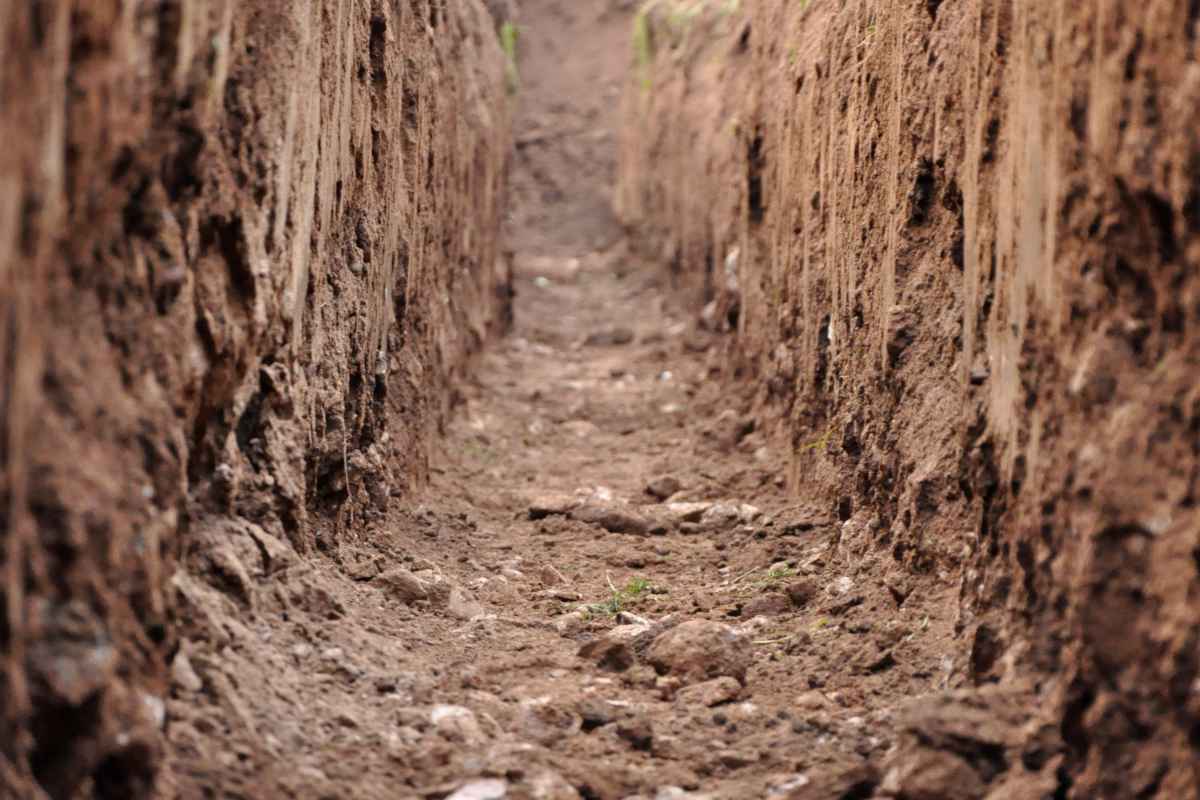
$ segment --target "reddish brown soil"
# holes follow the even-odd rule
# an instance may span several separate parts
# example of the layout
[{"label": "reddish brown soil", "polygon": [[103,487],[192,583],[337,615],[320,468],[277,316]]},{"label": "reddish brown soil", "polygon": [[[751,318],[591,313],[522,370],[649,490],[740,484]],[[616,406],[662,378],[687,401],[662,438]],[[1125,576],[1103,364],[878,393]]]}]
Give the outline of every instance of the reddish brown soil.
[{"label": "reddish brown soil", "polygon": [[[210,621],[204,641],[186,642],[169,711],[173,775],[185,796],[211,785],[232,796],[443,797],[479,779],[504,779],[511,797],[672,797],[670,787],[721,797],[833,796],[878,783],[878,763],[894,738],[895,706],[908,697],[946,686],[954,592],[936,581],[908,579],[862,548],[873,520],[787,497],[779,450],[749,416],[749,399],[716,382],[717,340],[673,294],[659,267],[628,255],[608,218],[592,213],[609,190],[616,117],[595,100],[622,79],[628,52],[629,15],[594,4],[524,3],[521,13],[522,81],[514,212],[516,323],[511,336],[487,350],[461,388],[427,492],[340,538],[329,560],[274,564],[243,533],[219,560],[196,563],[210,583],[235,560],[251,574],[242,603],[195,581],[179,587],[193,615]],[[620,624],[618,609],[667,628],[687,620],[712,620],[739,632],[751,666],[735,696],[712,708],[684,694],[635,647],[630,661],[578,654]],[[763,515],[710,528],[676,524],[646,484],[665,475],[679,481],[670,500],[752,503]],[[662,524],[658,532],[613,533],[598,523],[530,512],[559,494]],[[446,705],[468,709],[480,730],[433,723]],[[425,600],[408,597],[400,568],[437,590]],[[552,68],[584,31],[595,39],[560,71]]]},{"label": "reddish brown soil", "polygon": [[508,293],[498,245],[502,186],[511,150],[510,99],[494,24],[481,3],[184,0],[153,4],[51,1],[0,5],[0,405],[0,797],[144,796],[162,759],[169,664],[181,638],[226,644],[182,597],[202,575],[235,599],[243,619],[256,619],[243,584],[300,558],[317,559],[427,478],[428,447],[449,404],[447,387],[470,353],[503,328]]},{"label": "reddish brown soil", "polygon": [[[442,797],[477,779],[504,779],[512,797],[670,797],[670,787],[733,798],[764,796],[773,785],[788,796],[878,781],[874,765],[893,740],[893,707],[904,698],[944,686],[954,601],[950,589],[892,574],[862,547],[871,519],[839,519],[837,508],[806,505],[786,496],[778,445],[757,429],[745,397],[714,381],[717,340],[671,292],[659,267],[628,255],[609,217],[594,213],[611,189],[616,109],[599,102],[624,77],[630,17],[607,4],[529,3],[520,10],[522,71],[512,232],[516,267],[515,330],[485,353],[463,385],[426,493],[339,539],[330,559],[274,565],[243,533],[226,555],[251,574],[242,603],[195,581],[179,587],[193,616],[209,620],[206,637],[181,649],[199,681],[176,685],[169,708],[172,775],[185,796],[212,785],[229,796]],[[752,665],[737,696],[715,707],[673,696],[674,684],[658,677],[642,652],[621,669],[579,650],[619,625],[613,593],[627,588],[618,607],[666,627],[688,620],[713,620],[740,631]],[[627,501],[625,512],[665,523],[661,532],[621,533],[555,514],[531,520],[531,505],[556,494]],[[762,517],[709,530],[673,523],[646,483],[666,475],[680,482],[672,501],[729,501],[759,506]],[[409,602],[395,584],[397,567],[452,593]],[[482,731],[442,730],[430,720],[440,706],[470,710]],[[195,566],[200,576],[231,571],[210,559]],[[563,49],[588,34],[579,63]]]},{"label": "reddish brown soil", "polygon": [[[640,249],[672,259],[682,283],[715,291],[714,321],[732,329],[725,375],[756,382],[755,414],[791,438],[789,488],[801,495],[879,518],[872,548],[912,573],[944,576],[961,585],[953,675],[985,706],[996,687],[1030,693],[1021,757],[996,761],[979,784],[951,790],[953,770],[885,781],[887,796],[1196,798],[1200,792],[1200,517],[1196,501],[1200,464],[1200,136],[1200,19],[1197,4],[1150,0],[1137,8],[1117,3],[876,2],[664,2],[647,12],[642,62],[628,81],[618,206]],[[937,740],[927,725],[913,743]]]},{"label": "reddish brown soil", "polygon": [[[1163,3],[1132,39],[1111,19],[977,3],[655,3],[631,48],[635,4],[622,0],[547,0],[470,2],[182,4],[147,20],[105,1],[84,14],[59,3],[25,17],[0,10],[0,41],[18,44],[2,78],[0,129],[18,141],[0,184],[0,349],[4,520],[0,794],[33,798],[416,798],[922,800],[1196,796],[1197,734],[1195,475],[1195,195],[1180,107],[1109,86],[1109,78],[1152,88],[1158,69],[1195,99],[1195,40]],[[1012,254],[1044,217],[1017,212],[1010,187],[1053,210],[1035,184],[1043,130],[1012,100],[1046,64],[1065,87],[1088,58],[1062,55],[1098,30],[1118,43],[1093,76],[1096,132],[1124,97],[1126,132],[1165,129],[1170,147],[1147,135],[1102,190],[1082,204],[1100,216],[1104,285],[1050,321],[1025,296],[1080,299],[1073,282],[1042,286]],[[519,26],[519,82],[509,98],[496,34],[505,18]],[[505,270],[496,260],[509,114],[515,111]],[[45,169],[25,124],[64,146],[67,170]],[[1084,185],[1096,151],[1052,137]],[[37,78],[72,98],[66,104],[16,90]],[[996,274],[983,269],[989,237],[1003,258]],[[1026,330],[988,321],[996,302]],[[112,25],[132,51],[99,46]],[[1128,468],[1098,467],[1126,445]],[[24,280],[6,262],[19,255],[34,266]],[[114,59],[142,65],[130,81]],[[955,106],[965,84],[975,106]]]}]

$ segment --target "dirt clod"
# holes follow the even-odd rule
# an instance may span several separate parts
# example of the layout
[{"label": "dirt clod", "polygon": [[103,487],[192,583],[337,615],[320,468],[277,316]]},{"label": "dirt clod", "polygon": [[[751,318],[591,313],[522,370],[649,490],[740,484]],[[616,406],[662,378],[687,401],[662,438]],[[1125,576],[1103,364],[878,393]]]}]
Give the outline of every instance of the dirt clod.
[{"label": "dirt clod", "polygon": [[688,620],[659,635],[647,650],[647,661],[662,674],[668,674],[688,684],[699,683],[719,677],[730,677],[744,685],[749,664],[749,657],[745,641],[727,626],[707,620]]},{"label": "dirt clod", "polygon": [[611,634],[607,634],[589,641],[581,647],[578,653],[579,657],[593,663],[602,670],[617,672],[627,670],[636,663],[636,656],[631,642],[628,637],[615,636]]},{"label": "dirt clod", "polygon": [[428,599],[429,593],[425,584],[411,572],[402,568],[395,568],[374,577],[373,583],[381,587],[387,594],[403,603],[409,604],[419,601]]},{"label": "dirt clod", "polygon": [[597,526],[609,532],[631,534],[647,534],[653,526],[652,522],[629,506],[621,503],[590,500],[568,512],[571,519]]},{"label": "dirt clod", "polygon": [[733,677],[720,677],[711,680],[689,686],[678,691],[675,695],[676,702],[682,706],[694,706],[712,707],[737,699],[742,691],[742,685]]},{"label": "dirt clod", "polygon": [[646,493],[660,501],[664,501],[681,490],[682,486],[681,482],[673,476],[669,475],[662,475],[654,478],[649,481],[646,486]]}]

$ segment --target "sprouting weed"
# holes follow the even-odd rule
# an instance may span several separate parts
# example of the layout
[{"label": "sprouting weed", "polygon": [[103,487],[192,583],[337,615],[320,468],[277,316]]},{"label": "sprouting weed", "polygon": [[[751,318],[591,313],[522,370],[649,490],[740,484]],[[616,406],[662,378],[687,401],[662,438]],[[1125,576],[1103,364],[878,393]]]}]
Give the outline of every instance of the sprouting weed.
[{"label": "sprouting weed", "polygon": [[506,57],[506,70],[508,86],[510,93],[516,93],[520,86],[520,78],[517,65],[517,48],[519,32],[517,27],[510,21],[505,21],[501,26],[499,34],[501,47]]},{"label": "sprouting weed", "polygon": [[629,579],[624,587],[617,587],[609,581],[611,596],[607,601],[585,605],[580,609],[586,614],[595,614],[605,616],[614,616],[625,608],[627,604],[638,599],[647,594],[665,593],[664,589],[653,584],[649,579],[640,576],[636,576]]}]

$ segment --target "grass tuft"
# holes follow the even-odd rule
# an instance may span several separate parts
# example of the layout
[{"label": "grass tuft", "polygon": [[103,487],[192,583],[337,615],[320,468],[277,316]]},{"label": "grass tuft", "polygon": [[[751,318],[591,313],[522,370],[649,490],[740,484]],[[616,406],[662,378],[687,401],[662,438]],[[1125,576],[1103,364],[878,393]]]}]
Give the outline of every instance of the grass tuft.
[{"label": "grass tuft", "polygon": [[666,591],[656,586],[647,578],[636,576],[630,578],[623,588],[615,586],[609,578],[608,582],[611,592],[610,598],[604,602],[589,604],[580,608],[588,618],[592,615],[613,616],[625,609],[627,605],[650,593],[662,593]]},{"label": "grass tuft", "polygon": [[510,21],[505,21],[502,25],[499,32],[500,43],[506,58],[506,69],[507,83],[509,92],[515,94],[520,89],[520,78],[517,63],[517,51],[519,32],[517,26]]}]

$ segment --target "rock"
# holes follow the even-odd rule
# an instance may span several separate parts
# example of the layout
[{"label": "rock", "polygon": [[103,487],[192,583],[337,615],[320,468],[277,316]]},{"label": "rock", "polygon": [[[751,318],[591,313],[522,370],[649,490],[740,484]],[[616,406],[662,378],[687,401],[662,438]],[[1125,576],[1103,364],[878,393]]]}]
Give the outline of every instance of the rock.
[{"label": "rock", "polygon": [[379,576],[383,571],[384,559],[379,556],[356,559],[352,556],[344,556],[343,568],[350,577],[357,581],[369,581]]},{"label": "rock", "polygon": [[840,534],[837,540],[837,548],[845,556],[849,556],[854,562],[861,558],[869,549],[871,542],[870,518],[864,514],[860,513],[842,523]]},{"label": "rock", "polygon": [[760,754],[753,750],[721,749],[715,755],[716,762],[727,769],[733,770],[741,769],[757,762],[760,758]]},{"label": "rock", "polygon": [[228,591],[236,598],[246,604],[252,604],[254,596],[253,588],[254,584],[248,569],[244,564],[236,544],[239,540],[227,541],[218,540],[202,550],[206,571],[211,576],[209,580],[213,585]]},{"label": "rock", "polygon": [[824,506],[813,504],[804,504],[781,510],[773,515],[776,525],[776,529],[781,536],[796,536],[835,524],[835,519]]},{"label": "rock", "polygon": [[585,420],[572,420],[567,422],[563,423],[562,427],[573,435],[580,438],[587,438],[595,435],[599,432],[599,428],[592,422]]},{"label": "rock", "polygon": [[374,578],[373,583],[381,587],[386,594],[406,604],[428,599],[429,595],[425,583],[408,570],[401,568],[395,568],[379,575]]},{"label": "rock", "polygon": [[699,523],[705,513],[714,505],[708,502],[674,502],[665,504],[664,511],[671,521],[678,525],[685,523]]},{"label": "rock", "polygon": [[828,593],[835,596],[840,596],[848,593],[854,588],[854,582],[849,576],[841,576],[833,581],[827,588]]},{"label": "rock", "polygon": [[569,515],[572,519],[601,527],[608,531],[616,533],[643,534],[648,533],[650,522],[633,510],[620,503],[596,501],[589,501],[571,511]]},{"label": "rock", "polygon": [[743,520],[738,506],[727,503],[717,503],[710,506],[702,515],[699,521],[702,529],[710,531],[721,531],[734,527]]},{"label": "rock", "polygon": [[552,516],[565,516],[579,504],[579,500],[572,495],[557,493],[548,493],[535,496],[529,501],[528,515],[531,520],[537,520]]},{"label": "rock", "polygon": [[644,628],[633,640],[634,650],[639,656],[643,656],[656,639],[666,631],[678,625],[683,621],[675,614],[670,614],[653,622],[648,628]]},{"label": "rock", "polygon": [[709,793],[705,793],[689,792],[678,786],[672,785],[660,787],[654,797],[654,800],[715,800],[715,796]]},{"label": "rock", "polygon": [[557,773],[549,770],[543,770],[535,773],[526,779],[530,800],[580,800],[581,796],[578,792],[567,780]]},{"label": "rock", "polygon": [[631,329],[623,326],[619,326],[610,329],[595,331],[588,335],[584,341],[584,345],[593,347],[622,346],[632,343],[636,335]]},{"label": "rock", "polygon": [[707,620],[690,620],[668,630],[653,641],[647,652],[648,661],[661,674],[668,674],[678,677],[686,684],[697,683],[724,676],[734,678],[744,685],[751,654],[744,640],[725,625]]},{"label": "rock", "polygon": [[461,706],[447,705],[437,705],[430,711],[430,720],[438,732],[449,741],[464,744],[479,744],[485,741],[485,737],[474,714],[471,710]]},{"label": "rock", "polygon": [[622,715],[623,707],[616,705],[609,701],[593,696],[585,696],[576,704],[576,710],[582,721],[582,729],[589,731],[614,722]]},{"label": "rock", "polygon": [[264,568],[266,574],[270,575],[288,568],[299,562],[299,558],[292,546],[264,530],[261,526],[246,522],[245,528],[261,550],[265,561]]},{"label": "rock", "polygon": [[448,796],[445,800],[502,800],[508,796],[508,782],[503,779],[492,778],[473,781],[462,786],[452,794]]},{"label": "rock", "polygon": [[742,616],[746,618],[752,618],[756,616],[777,616],[791,612],[793,608],[792,604],[788,597],[782,594],[774,592],[769,592],[753,598],[744,605],[742,611]]},{"label": "rock", "polygon": [[468,621],[484,615],[486,610],[463,589],[455,587],[451,590],[447,604],[447,611],[454,617],[464,621]]},{"label": "rock", "polygon": [[821,691],[813,689],[803,693],[797,697],[794,703],[795,708],[803,712],[826,711],[834,709],[834,704]]},{"label": "rock", "polygon": [[626,741],[634,750],[647,751],[651,749],[653,738],[653,733],[650,723],[643,718],[627,720],[617,723],[616,732],[618,737]]},{"label": "rock", "polygon": [[162,698],[148,692],[139,692],[140,706],[141,715],[146,722],[156,729],[163,729],[166,719],[166,704]]},{"label": "rock", "polygon": [[740,636],[747,638],[751,638],[756,636],[771,628],[773,624],[768,617],[759,615],[760,616],[753,616],[733,628],[734,632]]},{"label": "rock", "polygon": [[[619,624],[623,626],[636,626],[642,629],[650,628],[651,621],[634,613],[626,611],[621,611],[616,615],[616,619]],[[637,633],[641,633],[640,629]]]},{"label": "rock", "polygon": [[596,638],[584,644],[578,652],[579,657],[594,664],[604,671],[620,672],[630,668],[637,660],[630,640],[614,637],[610,633]]},{"label": "rock", "polygon": [[539,573],[539,578],[544,586],[548,587],[563,586],[568,583],[567,579],[557,568],[550,564],[546,564],[541,569]]},{"label": "rock", "polygon": [[768,790],[768,798],[778,798],[791,796],[792,792],[800,790],[809,785],[810,779],[805,775],[801,773],[796,773],[790,775],[778,777],[772,783]]},{"label": "rock", "polygon": [[649,481],[645,489],[646,493],[661,501],[663,501],[680,491],[682,486],[679,480],[672,476],[668,475],[664,475],[653,478]]},{"label": "rock", "polygon": [[431,570],[414,573],[424,585],[430,601],[439,606],[448,604],[452,590],[456,588],[454,584],[441,574]]},{"label": "rock", "polygon": [[569,637],[581,631],[586,626],[587,620],[587,616],[581,611],[576,610],[561,615],[552,620],[551,624],[554,629],[560,636]]},{"label": "rock", "polygon": [[722,677],[696,684],[679,690],[675,697],[677,704],[688,706],[697,705],[707,707],[711,707],[737,699],[741,692],[742,686],[738,681],[730,677]]},{"label": "rock", "polygon": [[656,675],[654,681],[654,690],[659,693],[659,697],[665,700],[669,700],[674,697],[679,690],[683,687],[683,681],[676,678],[672,675]]},{"label": "rock", "polygon": [[902,606],[912,592],[912,582],[907,576],[898,573],[888,576],[885,580],[885,586],[898,607]]},{"label": "rock", "polygon": [[890,797],[902,797],[909,800],[976,800],[985,796],[986,788],[981,777],[966,761],[954,754],[941,750],[922,749],[906,754],[888,769],[879,788]]},{"label": "rock", "polygon": [[620,641],[633,643],[641,635],[649,630],[649,625],[645,623],[627,623],[620,624],[610,629],[605,635],[608,638],[615,641]]},{"label": "rock", "polygon": [[802,578],[789,584],[786,590],[787,595],[791,603],[798,608],[803,608],[818,594],[818,588],[814,580],[806,578]]},{"label": "rock", "polygon": [[552,703],[549,697],[525,699],[519,705],[513,724],[513,731],[523,738],[546,746],[578,733],[582,726],[582,718],[570,709],[560,707]]},{"label": "rock", "polygon": [[[879,782],[879,773],[871,763],[855,763],[848,760],[837,759],[831,763],[825,763],[805,774],[809,781],[796,781],[786,793],[778,793],[772,796],[789,800],[840,800],[847,797],[874,797],[873,791]],[[960,795],[953,795],[957,799]]]},{"label": "rock", "polygon": [[562,602],[578,602],[582,600],[582,596],[579,592],[563,587],[559,587],[550,589],[541,590],[533,594],[534,599],[551,600],[556,600]]},{"label": "rock", "polygon": [[172,661],[171,668],[173,682],[182,689],[189,692],[200,692],[203,688],[203,681],[196,673],[185,650],[181,647]]},{"label": "rock", "polygon": [[891,650],[880,651],[875,644],[868,644],[859,651],[851,660],[851,664],[854,670],[862,674],[872,674],[885,671],[896,665],[895,658]]}]

